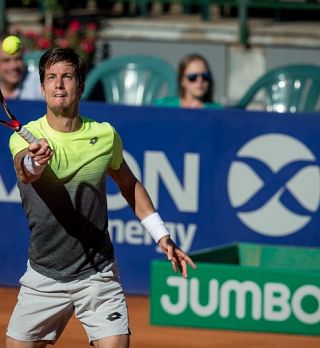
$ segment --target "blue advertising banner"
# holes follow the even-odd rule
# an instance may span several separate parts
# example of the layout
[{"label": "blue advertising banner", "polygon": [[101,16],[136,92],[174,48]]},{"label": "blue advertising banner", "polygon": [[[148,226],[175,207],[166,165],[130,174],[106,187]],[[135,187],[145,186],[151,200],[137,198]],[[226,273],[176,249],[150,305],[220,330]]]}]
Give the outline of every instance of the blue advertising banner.
[{"label": "blue advertising banner", "polygon": [[[319,159],[320,155],[320,116],[316,114],[278,114],[232,110],[194,110],[154,107],[134,107],[111,105],[101,103],[81,102],[81,114],[98,120],[110,122],[119,132],[123,140],[126,160],[133,171],[146,188],[176,242],[187,252],[234,242],[245,242],[320,247],[319,225],[320,185]],[[107,183],[109,214],[109,231],[114,244],[124,287],[127,293],[149,293],[149,267],[152,259],[161,257],[161,253],[122,198],[116,186],[111,180]],[[29,235],[26,219],[22,210],[13,167],[8,148],[10,130],[0,127],[0,212],[1,222],[0,247],[0,285],[16,286],[25,268]],[[24,123],[45,113],[45,106],[42,102],[12,101],[8,106]]]}]

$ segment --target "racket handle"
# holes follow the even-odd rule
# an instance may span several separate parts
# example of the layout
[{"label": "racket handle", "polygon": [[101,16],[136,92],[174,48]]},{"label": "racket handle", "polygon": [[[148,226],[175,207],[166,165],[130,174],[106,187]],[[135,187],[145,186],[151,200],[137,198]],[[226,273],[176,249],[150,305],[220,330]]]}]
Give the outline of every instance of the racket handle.
[{"label": "racket handle", "polygon": [[20,130],[17,131],[18,134],[25,140],[30,144],[39,142],[38,141],[38,139],[28,130],[24,127],[22,126]]}]

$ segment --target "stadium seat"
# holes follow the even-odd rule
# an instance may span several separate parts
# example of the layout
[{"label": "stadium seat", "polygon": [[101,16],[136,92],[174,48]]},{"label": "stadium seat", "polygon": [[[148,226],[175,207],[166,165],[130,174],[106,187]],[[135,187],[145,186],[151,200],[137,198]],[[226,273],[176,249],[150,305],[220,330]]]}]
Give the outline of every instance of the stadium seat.
[{"label": "stadium seat", "polygon": [[146,105],[150,104],[156,99],[166,96],[175,96],[177,87],[176,76],[174,68],[167,62],[161,59],[152,56],[138,55],[128,55],[126,56],[112,57],[101,62],[92,69],[88,74],[86,81],[85,91],[82,97],[85,100],[98,100],[110,103],[118,103],[130,105]]},{"label": "stadium seat", "polygon": [[268,72],[256,81],[248,90],[236,105],[235,108],[248,109],[258,109],[276,112],[320,112],[320,66],[312,65],[291,65],[279,67]]},{"label": "stadium seat", "polygon": [[23,55],[23,58],[26,65],[28,69],[28,71],[32,71],[38,68],[39,61],[45,50],[34,50],[32,51],[25,51]]}]

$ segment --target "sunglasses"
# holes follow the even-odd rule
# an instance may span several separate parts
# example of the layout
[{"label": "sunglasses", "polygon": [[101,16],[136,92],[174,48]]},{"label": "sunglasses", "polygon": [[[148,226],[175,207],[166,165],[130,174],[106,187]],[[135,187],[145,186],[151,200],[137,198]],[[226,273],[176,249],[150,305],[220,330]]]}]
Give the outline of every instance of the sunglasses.
[{"label": "sunglasses", "polygon": [[206,81],[210,81],[211,79],[211,74],[209,72],[206,72],[202,73],[191,73],[186,75],[186,79],[187,78],[189,82],[194,82],[196,81],[198,77],[200,77],[204,80]]}]

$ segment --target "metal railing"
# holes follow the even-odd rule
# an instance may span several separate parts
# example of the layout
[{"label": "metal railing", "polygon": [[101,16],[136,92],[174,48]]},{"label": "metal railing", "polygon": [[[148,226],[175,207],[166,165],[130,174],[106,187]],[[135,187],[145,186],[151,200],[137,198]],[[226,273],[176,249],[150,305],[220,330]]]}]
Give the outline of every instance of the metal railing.
[{"label": "metal railing", "polygon": [[[286,10],[319,11],[320,15],[320,0],[157,0],[153,2],[168,4],[181,4],[183,7],[183,12],[188,14],[193,4],[199,6],[199,12],[203,20],[206,21],[212,20],[211,15],[210,7],[214,5],[216,6],[225,7],[225,6],[234,7],[237,9],[238,26],[239,29],[238,34],[239,40],[243,45],[248,45],[249,41],[248,10],[250,8],[260,9],[258,8],[277,10],[277,15],[274,17],[280,18],[279,14],[281,10]],[[135,0],[135,2],[138,7],[141,16],[149,16],[149,6],[147,5],[154,1],[146,0]],[[125,0],[119,0],[119,2],[128,2]]]}]

